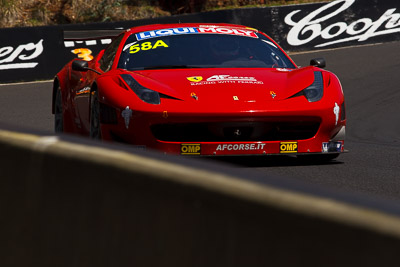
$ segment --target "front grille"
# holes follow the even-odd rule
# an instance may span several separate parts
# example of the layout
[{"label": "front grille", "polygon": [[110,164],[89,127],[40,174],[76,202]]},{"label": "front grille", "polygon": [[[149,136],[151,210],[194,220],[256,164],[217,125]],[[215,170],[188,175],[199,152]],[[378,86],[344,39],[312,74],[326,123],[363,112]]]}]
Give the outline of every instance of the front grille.
[{"label": "front grille", "polygon": [[302,140],[311,138],[316,135],[320,125],[320,121],[298,121],[286,122],[242,122],[220,123],[187,123],[165,124],[159,124],[151,126],[151,130],[155,138],[161,141],[178,142],[211,142],[238,141],[242,142],[249,141],[274,141],[297,140]]}]

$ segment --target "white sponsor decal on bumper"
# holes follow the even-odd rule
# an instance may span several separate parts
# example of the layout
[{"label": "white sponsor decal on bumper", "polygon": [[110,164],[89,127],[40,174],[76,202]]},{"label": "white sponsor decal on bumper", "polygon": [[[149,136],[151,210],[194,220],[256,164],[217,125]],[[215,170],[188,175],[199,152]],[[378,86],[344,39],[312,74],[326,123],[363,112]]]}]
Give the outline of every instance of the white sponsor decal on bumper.
[{"label": "white sponsor decal on bumper", "polygon": [[261,144],[222,144],[218,145],[216,151],[241,151],[256,150],[260,150],[264,149],[265,144],[263,144],[259,143]]}]

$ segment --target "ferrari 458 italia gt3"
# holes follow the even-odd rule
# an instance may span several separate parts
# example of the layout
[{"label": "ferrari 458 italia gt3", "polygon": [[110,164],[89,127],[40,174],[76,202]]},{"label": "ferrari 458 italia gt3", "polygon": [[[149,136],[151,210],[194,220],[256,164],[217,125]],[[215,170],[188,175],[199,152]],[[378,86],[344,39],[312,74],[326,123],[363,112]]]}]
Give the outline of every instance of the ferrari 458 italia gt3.
[{"label": "ferrari 458 italia gt3", "polygon": [[311,60],[310,66],[298,67],[272,39],[258,30],[239,25],[225,24],[206,25],[198,24],[169,24],[134,27],[121,33],[109,46],[90,61],[72,60],[55,76],[53,94],[53,111],[55,115],[55,128],[57,132],[76,133],[98,139],[120,142],[149,149],[154,149],[173,154],[211,156],[240,155],[279,155],[283,154],[302,155],[317,155],[327,159],[335,158],[344,151],[344,141],[346,121],[344,95],[338,78],[330,72],[322,69],[326,62],[321,58]]}]

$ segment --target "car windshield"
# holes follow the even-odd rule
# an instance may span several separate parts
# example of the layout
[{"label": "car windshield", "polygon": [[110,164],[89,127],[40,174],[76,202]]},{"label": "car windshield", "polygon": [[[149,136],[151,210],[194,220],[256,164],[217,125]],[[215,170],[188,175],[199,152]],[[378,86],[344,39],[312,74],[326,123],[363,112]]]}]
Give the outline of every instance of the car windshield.
[{"label": "car windshield", "polygon": [[203,34],[174,34],[158,36],[153,31],[152,35],[148,32],[132,35],[127,39],[118,63],[118,68],[130,70],[159,69],[186,68],[296,68],[288,58],[276,45],[263,35],[257,33],[251,32],[251,36],[244,36],[236,34],[215,34],[211,33]]}]

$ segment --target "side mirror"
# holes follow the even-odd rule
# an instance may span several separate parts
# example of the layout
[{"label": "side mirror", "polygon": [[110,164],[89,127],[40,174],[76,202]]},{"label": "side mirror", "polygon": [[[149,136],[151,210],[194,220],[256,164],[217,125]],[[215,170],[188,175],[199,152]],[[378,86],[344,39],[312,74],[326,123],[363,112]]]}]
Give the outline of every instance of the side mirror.
[{"label": "side mirror", "polygon": [[78,71],[81,72],[85,72],[89,70],[94,72],[100,75],[102,74],[102,73],[94,69],[88,67],[88,62],[83,60],[76,60],[72,62],[72,70]]},{"label": "side mirror", "polygon": [[314,58],[316,59],[312,59],[310,62],[310,65],[313,66],[321,68],[325,68],[326,66],[326,62],[324,58]]},{"label": "side mirror", "polygon": [[88,62],[86,61],[80,60],[76,60],[72,62],[72,70],[83,72],[85,72],[89,70],[88,66]]}]

